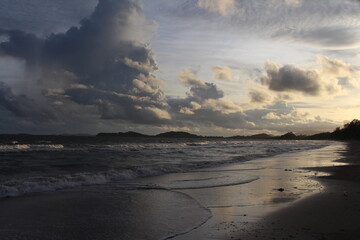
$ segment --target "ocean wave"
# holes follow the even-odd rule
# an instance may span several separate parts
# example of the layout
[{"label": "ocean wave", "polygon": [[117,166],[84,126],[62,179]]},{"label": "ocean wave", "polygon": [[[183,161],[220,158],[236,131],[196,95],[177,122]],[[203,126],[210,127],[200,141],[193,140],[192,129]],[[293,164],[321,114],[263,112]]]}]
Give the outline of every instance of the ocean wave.
[{"label": "ocean wave", "polygon": [[[243,162],[258,158],[268,157],[287,152],[302,151],[329,146],[330,142],[260,142],[241,141],[229,142],[212,142],[208,141],[195,145],[188,145],[188,143],[170,143],[130,144],[66,146],[59,144],[24,144],[0,145],[0,152],[4,152],[8,159],[0,164],[0,169],[23,169],[19,174],[3,175],[3,179],[0,183],[0,197],[17,196],[37,192],[54,191],[67,188],[71,188],[88,185],[104,184],[116,181],[127,180],[143,177],[161,175],[169,173],[181,173],[201,170],[228,164]],[[200,179],[191,183],[194,188],[214,186],[214,184],[208,181]],[[238,184],[243,180],[234,180],[222,178],[218,179],[224,186],[230,182]],[[182,188],[191,181],[184,181],[180,187],[179,181],[168,188]],[[68,164],[82,167],[76,168],[63,168],[57,167]],[[29,151],[40,151],[34,154],[31,159],[26,158]],[[53,151],[72,151],[67,154],[59,154]],[[49,154],[42,151],[50,151],[55,153]],[[13,160],[11,152],[16,152]],[[24,152],[23,156],[17,152]],[[116,152],[110,155],[109,152]],[[82,152],[72,152],[77,150]],[[35,156],[40,156],[38,160]]]},{"label": "ocean wave", "polygon": [[106,184],[107,183],[124,180],[129,180],[141,177],[154,176],[169,173],[181,172],[185,170],[178,167],[163,166],[159,167],[141,167],[133,169],[112,170],[94,173],[84,173],[70,174],[55,176],[44,176],[30,177],[5,181],[0,184],[0,198],[8,197],[12,197],[39,192],[45,192],[90,185]]},{"label": "ocean wave", "polygon": [[59,150],[64,149],[64,146],[61,144],[13,144],[11,145],[0,145],[0,152],[5,152],[3,153],[10,152],[16,152],[35,151],[42,151]]},{"label": "ocean wave", "polygon": [[[121,183],[121,180],[131,180],[141,177],[145,177],[161,175],[167,173],[178,173],[180,177],[184,174],[190,174],[194,175],[194,179],[184,179],[176,180],[166,183],[167,184],[133,185],[137,187],[147,188],[155,188],[174,189],[193,189],[235,185],[247,183],[257,180],[257,177],[240,174],[222,174],[218,177],[219,173],[215,172],[216,176],[200,179],[198,175],[205,174],[201,172],[184,173],[184,169],[177,167],[167,167],[154,168],[149,168],[143,167],[132,170],[128,169],[118,171],[114,170],[96,173],[83,173],[54,176],[32,177],[7,181],[0,184],[0,198],[11,197],[15,197],[28,194],[42,192],[48,192],[84,186],[104,184],[114,182]],[[206,172],[207,175],[215,174],[211,172]],[[125,184],[127,187],[132,185]]]}]

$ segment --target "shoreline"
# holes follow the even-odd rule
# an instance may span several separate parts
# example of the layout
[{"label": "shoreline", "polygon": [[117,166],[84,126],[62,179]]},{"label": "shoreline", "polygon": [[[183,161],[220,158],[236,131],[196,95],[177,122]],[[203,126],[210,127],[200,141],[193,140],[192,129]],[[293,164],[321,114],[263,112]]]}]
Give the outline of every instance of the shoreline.
[{"label": "shoreline", "polygon": [[[235,239],[245,233],[254,236],[251,231],[258,231],[255,225],[271,214],[291,207],[319,192],[323,192],[323,186],[313,178],[319,170],[306,170],[301,167],[327,166],[331,165],[332,161],[340,158],[338,151],[344,149],[344,144],[335,144],[324,148],[298,152],[286,153],[267,158],[256,159],[251,161],[214,168],[202,169],[198,171],[183,173],[176,173],[104,185],[96,185],[54,192],[34,194],[12,199],[0,199],[0,208],[4,214],[0,219],[0,239],[26,239],[30,238],[47,240],[55,234],[57,240],[69,239],[71,233],[72,239],[86,239],[91,235],[92,239],[105,239],[103,234],[107,234],[107,239],[218,239]],[[26,218],[21,217],[25,214]]]},{"label": "shoreline", "polygon": [[337,239],[348,240],[355,240],[360,239],[360,232],[358,220],[360,217],[360,142],[348,142],[346,151],[342,153],[342,158],[337,161],[348,164],[343,166],[317,167],[311,168],[311,170],[318,171],[330,174],[331,175],[315,177],[325,188],[319,193],[296,202],[288,207],[272,213],[266,216],[261,220],[250,225],[247,229],[243,229],[238,235],[237,239],[242,240],[267,239],[304,239],[311,240],[320,239],[333,240]]},{"label": "shoreline", "polygon": [[[259,176],[258,180],[244,185],[226,186],[209,189],[195,189],[179,190],[193,198],[198,200],[203,206],[210,209],[213,216],[201,227],[184,235],[173,238],[177,240],[198,239],[236,239],[244,232],[253,235],[251,231],[255,225],[268,215],[289,207],[320,192],[324,191],[323,185],[313,179],[318,174],[317,170],[304,169],[305,166],[311,167],[316,166],[328,166],[332,164],[332,160],[340,159],[337,154],[330,156],[335,152],[344,147],[340,144],[309,151],[282,154],[269,158],[262,158],[247,163],[259,167],[255,172]],[[232,165],[225,168],[219,168],[219,171],[228,171],[232,169],[239,174],[239,165]],[[255,239],[270,239],[265,236],[264,237]],[[253,239],[245,237],[239,239]]]}]

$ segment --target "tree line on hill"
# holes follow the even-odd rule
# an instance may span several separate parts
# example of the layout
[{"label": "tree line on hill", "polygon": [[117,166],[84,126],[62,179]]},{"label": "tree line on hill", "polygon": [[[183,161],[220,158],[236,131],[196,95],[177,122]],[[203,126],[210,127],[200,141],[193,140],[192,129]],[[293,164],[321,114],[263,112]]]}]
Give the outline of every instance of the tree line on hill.
[{"label": "tree line on hill", "polygon": [[355,119],[351,121],[351,122],[344,125],[343,128],[338,127],[332,132],[324,132],[309,136],[296,136],[294,133],[290,132],[279,137],[281,139],[299,139],[320,140],[360,140],[360,120],[356,119]]},{"label": "tree line on hill", "polygon": [[354,119],[349,123],[345,124],[343,128],[336,128],[331,134],[332,138],[336,139],[345,140],[349,139],[350,140],[360,140],[360,120],[356,119]]}]

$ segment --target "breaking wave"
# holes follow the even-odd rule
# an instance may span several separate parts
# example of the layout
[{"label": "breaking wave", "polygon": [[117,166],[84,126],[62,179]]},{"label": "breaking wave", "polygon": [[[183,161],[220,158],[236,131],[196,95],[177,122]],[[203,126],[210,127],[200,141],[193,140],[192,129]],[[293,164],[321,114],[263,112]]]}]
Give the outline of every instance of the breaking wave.
[{"label": "breaking wave", "polygon": [[[100,144],[96,145],[85,144],[81,145],[43,144],[17,144],[0,145],[0,191],[0,198],[23,195],[37,192],[54,191],[67,188],[116,182],[144,177],[161,175],[169,173],[187,173],[213,167],[217,167],[226,164],[245,162],[256,158],[269,157],[286,152],[303,151],[329,146],[332,142],[328,142],[268,141],[202,141],[195,142],[115,144],[111,145]],[[209,179],[199,179],[181,180],[160,186],[171,189],[194,188],[202,188],[243,183],[256,180],[256,177],[247,178],[243,175],[234,177],[227,175]]]},{"label": "breaking wave", "polygon": [[0,152],[17,152],[36,151],[42,151],[59,150],[64,149],[64,146],[61,144],[14,144],[10,145],[0,145]]}]

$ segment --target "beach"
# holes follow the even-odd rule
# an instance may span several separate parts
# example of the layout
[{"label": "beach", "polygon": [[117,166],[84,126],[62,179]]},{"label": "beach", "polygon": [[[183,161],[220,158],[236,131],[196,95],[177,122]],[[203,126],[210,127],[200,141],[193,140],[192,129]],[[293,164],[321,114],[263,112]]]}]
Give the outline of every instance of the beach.
[{"label": "beach", "polygon": [[[360,212],[359,204],[360,190],[356,183],[343,179],[351,177],[350,172],[356,176],[353,168],[346,165],[351,162],[356,162],[356,145],[334,142],[328,146],[304,151],[293,151],[243,162],[222,165],[217,167],[195,169],[191,171],[171,173],[98,184],[79,186],[52,191],[38,192],[21,196],[0,199],[0,239],[7,239],[173,239],[327,239],[332,236],[339,239],[339,234],[349,237],[344,239],[357,239],[353,233],[357,231],[357,225],[355,220]],[[335,172],[335,176],[329,176],[330,172]]]},{"label": "beach", "polygon": [[0,240],[278,240],[285,239],[318,240],[331,239],[360,240],[360,142],[360,97],[360,0],[172,0],[0,0]]},{"label": "beach", "polygon": [[312,168],[312,170],[326,172],[332,175],[315,178],[325,187],[323,191],[295,203],[290,206],[265,216],[262,220],[252,224],[248,228],[244,228],[237,239],[343,239],[354,240],[360,238],[360,230],[358,220],[360,216],[360,169],[359,165],[360,161],[360,157],[359,142],[349,142],[346,151],[342,153],[342,157],[339,161],[346,163],[350,165]]}]

